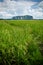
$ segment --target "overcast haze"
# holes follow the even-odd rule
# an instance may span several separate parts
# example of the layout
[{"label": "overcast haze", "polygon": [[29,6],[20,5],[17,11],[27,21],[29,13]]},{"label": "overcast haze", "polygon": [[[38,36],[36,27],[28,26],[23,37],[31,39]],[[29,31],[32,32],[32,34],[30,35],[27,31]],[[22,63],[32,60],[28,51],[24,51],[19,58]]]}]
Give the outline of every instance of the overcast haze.
[{"label": "overcast haze", "polygon": [[21,15],[19,16],[24,15],[29,15],[33,16],[34,19],[43,19],[43,0],[0,0],[0,19],[3,18],[7,19],[8,18],[13,18],[11,17],[16,16]]}]

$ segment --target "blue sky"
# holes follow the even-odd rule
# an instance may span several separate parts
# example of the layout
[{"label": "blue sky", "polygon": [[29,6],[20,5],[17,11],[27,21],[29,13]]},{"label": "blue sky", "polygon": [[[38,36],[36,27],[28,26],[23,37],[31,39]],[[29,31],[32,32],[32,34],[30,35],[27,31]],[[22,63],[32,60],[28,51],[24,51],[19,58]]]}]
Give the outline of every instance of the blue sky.
[{"label": "blue sky", "polygon": [[0,2],[3,2],[3,0],[0,0]]},{"label": "blue sky", "polygon": [[43,19],[43,0],[0,0],[0,18],[6,18],[4,19],[11,18],[14,16],[16,16],[21,15],[19,16],[24,15],[29,15],[33,16],[34,19]]},{"label": "blue sky", "polygon": [[[43,1],[43,0],[13,0],[14,1],[28,1],[39,2]],[[12,0],[11,0],[11,1],[12,1]]]},{"label": "blue sky", "polygon": [[[39,2],[43,1],[43,0],[9,0],[12,1],[28,1]],[[0,2],[3,2],[5,0],[0,0]]]}]

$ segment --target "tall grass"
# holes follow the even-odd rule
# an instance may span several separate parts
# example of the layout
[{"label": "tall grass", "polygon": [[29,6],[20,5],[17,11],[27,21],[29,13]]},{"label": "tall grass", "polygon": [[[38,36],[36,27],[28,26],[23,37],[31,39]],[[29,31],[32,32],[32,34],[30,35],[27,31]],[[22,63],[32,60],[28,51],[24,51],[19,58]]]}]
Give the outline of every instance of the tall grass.
[{"label": "tall grass", "polygon": [[43,20],[0,20],[0,65],[42,65],[43,63],[43,54],[42,56],[43,52],[41,52],[39,44],[42,44],[43,46]]}]

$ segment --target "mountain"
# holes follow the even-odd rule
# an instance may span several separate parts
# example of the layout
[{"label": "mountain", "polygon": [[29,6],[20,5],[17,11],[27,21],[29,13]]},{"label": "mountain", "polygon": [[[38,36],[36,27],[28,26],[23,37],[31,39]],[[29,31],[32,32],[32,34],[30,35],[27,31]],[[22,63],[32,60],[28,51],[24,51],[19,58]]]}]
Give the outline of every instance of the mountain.
[{"label": "mountain", "polygon": [[23,16],[16,16],[12,17],[12,19],[17,20],[28,20],[33,19],[33,16],[27,15]]}]

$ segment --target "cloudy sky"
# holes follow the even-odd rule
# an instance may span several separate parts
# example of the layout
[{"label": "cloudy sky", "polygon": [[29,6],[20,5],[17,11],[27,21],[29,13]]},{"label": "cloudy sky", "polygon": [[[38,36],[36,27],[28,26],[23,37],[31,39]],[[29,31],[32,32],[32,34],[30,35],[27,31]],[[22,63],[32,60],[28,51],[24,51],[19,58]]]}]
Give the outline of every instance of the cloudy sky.
[{"label": "cloudy sky", "polygon": [[19,16],[24,15],[29,15],[33,16],[34,19],[43,19],[43,0],[0,0],[0,18],[6,18],[4,19],[10,18],[14,16],[18,16],[19,14]]}]

